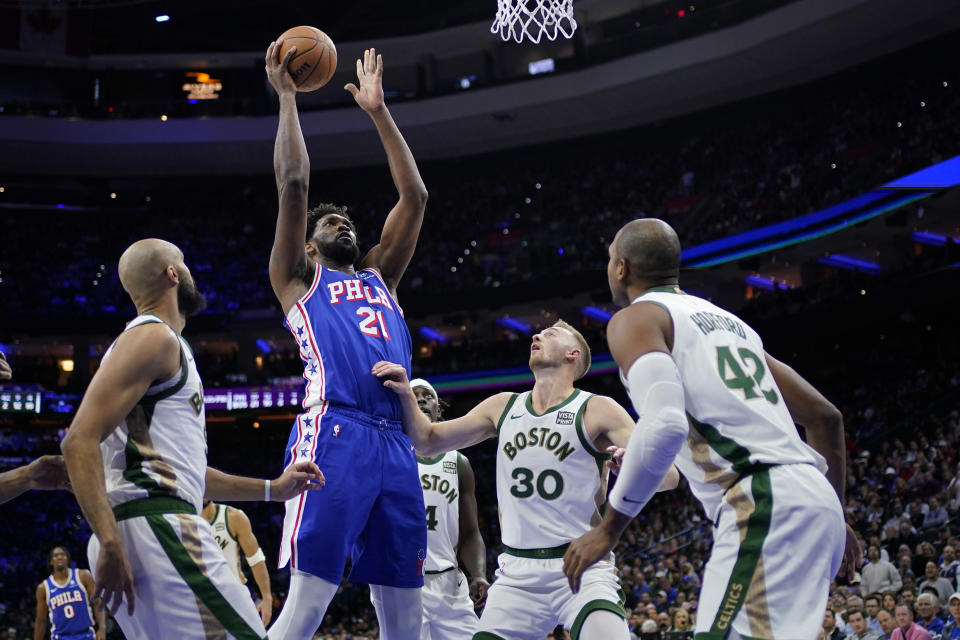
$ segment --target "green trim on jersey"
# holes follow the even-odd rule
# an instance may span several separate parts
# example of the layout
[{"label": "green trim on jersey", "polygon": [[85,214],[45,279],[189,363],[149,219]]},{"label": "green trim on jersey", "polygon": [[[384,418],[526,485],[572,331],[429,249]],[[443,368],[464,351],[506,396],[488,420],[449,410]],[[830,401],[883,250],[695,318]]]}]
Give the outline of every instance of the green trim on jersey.
[{"label": "green trim on jersey", "polygon": [[145,459],[133,439],[128,436],[125,448],[126,469],[123,472],[123,477],[136,486],[147,491],[149,497],[175,497],[167,490],[162,487],[144,471],[142,466]]},{"label": "green trim on jersey", "polygon": [[196,515],[196,510],[193,505],[179,498],[167,496],[159,496],[132,500],[115,506],[112,510],[118,522],[135,517],[162,514],[175,514],[179,513]]},{"label": "green trim on jersey", "polygon": [[587,405],[594,394],[589,394],[589,397],[580,406],[575,417],[575,430],[581,444],[585,450],[594,457],[598,468],[598,473],[602,474],[605,461],[611,459],[612,455],[599,452],[589,441],[586,436],[585,429],[583,425],[583,418]]},{"label": "green trim on jersey", "polygon": [[506,404],[500,417],[497,423],[497,433],[499,437],[501,427],[509,412],[516,400],[520,395],[516,393],[512,393],[510,398]]},{"label": "green trim on jersey", "polygon": [[502,637],[491,632],[483,631],[474,634],[471,640],[507,640]]},{"label": "green trim on jersey", "polygon": [[239,544],[238,538],[234,535],[230,529],[229,520],[229,513],[230,507],[223,505],[217,504],[218,512],[221,507],[224,511],[224,523],[228,534],[233,540]]},{"label": "green trim on jersey", "polygon": [[641,295],[645,295],[648,293],[656,292],[671,293],[682,295],[686,295],[684,291],[680,287],[676,285],[668,285],[664,286],[654,287],[647,290]]},{"label": "green trim on jersey", "polygon": [[549,548],[525,549],[519,549],[504,545],[504,553],[517,557],[536,559],[552,559],[563,558],[566,552],[569,547],[569,543],[555,547]]},{"label": "green trim on jersey", "polygon": [[708,443],[711,448],[730,463],[734,472],[741,474],[751,469],[750,451],[733,440],[723,435],[713,426],[699,421],[688,412],[687,416],[692,425]]},{"label": "green trim on jersey", "polygon": [[422,458],[417,455],[417,460],[419,464],[430,465],[436,464],[438,462],[446,455],[446,453],[442,453],[432,458]]},{"label": "green trim on jersey", "polygon": [[541,414],[536,413],[532,405],[532,391],[528,392],[525,403],[525,407],[528,412],[535,417],[542,417],[559,409],[570,403],[579,395],[580,391],[579,389],[574,389],[573,393],[560,403],[547,409]]},{"label": "green trim on jersey", "polygon": [[175,568],[197,597],[211,612],[227,631],[239,640],[263,640],[233,608],[229,602],[211,581],[184,546],[171,525],[163,515],[148,515],[146,519],[159,543]]},{"label": "green trim on jersey", "polygon": [[177,382],[170,387],[161,391],[152,394],[147,393],[140,399],[140,404],[145,404],[147,403],[154,404],[175,394],[185,385],[189,376],[189,369],[183,347],[181,342],[180,347],[181,364],[180,367],[180,376]]},{"label": "green trim on jersey", "polygon": [[754,510],[748,518],[746,535],[740,545],[736,561],[731,572],[729,581],[713,624],[708,632],[696,634],[695,640],[725,640],[730,632],[734,620],[745,602],[750,584],[761,556],[763,545],[770,528],[773,500],[769,470],[765,469],[752,474],[751,490],[755,506]]},{"label": "green trim on jersey", "polygon": [[626,619],[626,613],[624,609],[620,604],[616,604],[606,600],[598,599],[587,602],[581,609],[577,615],[570,629],[570,635],[572,640],[579,640],[581,629],[584,622],[587,616],[594,611],[603,610],[610,611],[622,618]]}]

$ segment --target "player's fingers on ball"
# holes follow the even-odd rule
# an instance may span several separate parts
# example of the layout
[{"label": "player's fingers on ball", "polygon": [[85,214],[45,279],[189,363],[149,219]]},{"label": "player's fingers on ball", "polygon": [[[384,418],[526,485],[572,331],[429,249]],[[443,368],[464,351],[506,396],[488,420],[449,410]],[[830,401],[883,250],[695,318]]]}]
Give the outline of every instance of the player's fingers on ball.
[{"label": "player's fingers on ball", "polygon": [[297,50],[295,46],[291,46],[284,55],[281,61],[281,66],[286,66],[294,55],[295,55]]}]

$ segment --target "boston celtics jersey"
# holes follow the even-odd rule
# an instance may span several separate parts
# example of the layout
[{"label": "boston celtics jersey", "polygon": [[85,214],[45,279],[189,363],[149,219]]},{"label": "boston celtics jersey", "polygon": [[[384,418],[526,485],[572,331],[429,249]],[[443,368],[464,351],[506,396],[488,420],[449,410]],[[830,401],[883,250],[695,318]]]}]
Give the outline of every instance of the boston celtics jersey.
[{"label": "boston celtics jersey", "polygon": [[599,506],[605,501],[607,471],[603,463],[606,457],[598,452],[584,431],[583,416],[591,394],[576,389],[566,400],[538,415],[533,409],[531,391],[512,395],[498,423],[497,488],[503,545],[517,549],[553,548],[566,544],[585,533],[600,520]]},{"label": "boston celtics jersey", "polygon": [[217,543],[220,547],[230,567],[241,581],[246,582],[241,570],[240,557],[240,549],[238,540],[234,534],[230,529],[227,517],[231,508],[225,505],[217,504],[213,504],[216,510],[211,526],[213,530],[215,539]]},{"label": "boston celtics jersey", "polygon": [[418,458],[418,470],[423,491],[426,514],[427,530],[427,553],[424,568],[425,572],[439,572],[458,566],[456,551],[459,540],[459,452],[452,451],[432,458],[426,459]]},{"label": "boston celtics jersey", "polygon": [[741,319],[703,299],[682,292],[677,288],[650,290],[633,301],[657,303],[671,314],[674,328],[673,358],[680,372],[683,384],[685,405],[690,425],[689,435],[676,461],[677,467],[689,481],[691,489],[704,506],[709,517],[713,517],[727,488],[745,471],[755,464],[813,464],[822,471],[826,470],[826,460],[801,440],[781,394],[767,367],[763,345],[759,335]]},{"label": "boston celtics jersey", "polygon": [[[101,451],[104,462],[108,500],[112,506],[147,497],[177,497],[193,505],[199,514],[204,491],[207,449],[202,385],[190,347],[182,337],[177,335],[180,345],[180,369],[172,378],[152,385],[129,414],[101,444]],[[140,315],[128,324],[125,331],[150,323],[163,323],[154,315]],[[112,346],[104,356],[104,361],[111,356]]]}]

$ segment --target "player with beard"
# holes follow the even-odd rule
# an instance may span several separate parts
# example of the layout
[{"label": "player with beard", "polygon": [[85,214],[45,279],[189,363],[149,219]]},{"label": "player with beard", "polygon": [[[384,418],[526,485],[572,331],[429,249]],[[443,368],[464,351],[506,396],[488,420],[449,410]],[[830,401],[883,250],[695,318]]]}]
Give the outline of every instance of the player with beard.
[{"label": "player with beard", "polygon": [[[589,569],[579,593],[572,593],[562,569],[562,557],[570,542],[599,522],[606,498],[607,476],[604,451],[626,446],[635,425],[626,411],[610,398],[581,391],[573,386],[590,368],[590,349],[580,332],[561,320],[532,337],[529,364],[536,380],[532,390],[521,393],[503,392],[487,398],[461,418],[432,423],[420,410],[403,366],[388,362],[377,363],[371,372],[398,395],[403,407],[405,427],[421,456],[431,456],[497,438],[497,493],[504,553],[499,556],[495,582],[491,586],[474,640],[541,640],[560,623],[575,640],[625,640],[629,637],[613,553]],[[662,488],[674,488],[680,476],[674,470],[664,480]]]},{"label": "player with beard", "polygon": [[266,75],[279,95],[280,115],[273,159],[280,203],[269,267],[270,281],[299,348],[307,383],[302,413],[295,420],[286,451],[285,466],[301,460],[314,461],[323,468],[329,483],[323,492],[314,492],[287,503],[279,565],[292,565],[288,599],[270,631],[272,636],[301,640],[314,635],[342,579],[348,557],[351,562],[350,582],[370,584],[382,636],[385,640],[416,640],[420,634],[422,572],[426,554],[425,508],[412,445],[402,428],[400,402],[368,373],[379,360],[398,362],[409,371],[413,344],[396,297],[396,288],[412,257],[422,223],[427,194],[412,155],[384,103],[381,58],[371,48],[357,64],[359,86],[347,85],[358,105],[370,116],[378,131],[399,198],[383,224],[379,242],[360,259],[354,224],[341,207],[326,204],[308,211],[309,160],[297,113],[295,86],[286,65],[293,52],[281,60],[279,43],[272,43],[266,54]]},{"label": "player with beard", "polygon": [[[424,587],[422,592],[424,619],[419,640],[470,640],[477,628],[478,618],[474,609],[483,605],[489,584],[486,578],[485,547],[479,530],[475,492],[475,475],[467,457],[457,451],[450,451],[431,458],[418,458],[418,467],[424,496],[427,527],[427,555],[425,563]],[[410,382],[420,410],[433,423],[441,420],[443,407],[435,389],[428,381],[418,378]],[[459,568],[461,562],[470,575],[469,583]]]},{"label": "player with beard", "polygon": [[118,270],[121,283],[139,312],[109,348],[88,388],[61,448],[75,495],[93,532],[87,552],[96,582],[94,597],[111,610],[127,639],[176,640],[217,637],[249,640],[264,638],[266,633],[254,604],[221,553],[209,524],[200,515],[202,499],[283,501],[322,484],[323,476],[311,461],[298,462],[273,481],[229,475],[207,467],[203,390],[191,349],[181,335],[187,317],[203,309],[206,301],[196,288],[181,251],[169,242],[150,238],[133,243],[121,256]]}]

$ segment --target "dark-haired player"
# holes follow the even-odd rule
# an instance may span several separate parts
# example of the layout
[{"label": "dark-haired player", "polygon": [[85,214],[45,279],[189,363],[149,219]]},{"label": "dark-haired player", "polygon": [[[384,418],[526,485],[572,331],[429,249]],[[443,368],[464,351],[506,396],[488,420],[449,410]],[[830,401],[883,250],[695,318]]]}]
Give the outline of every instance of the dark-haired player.
[{"label": "dark-haired player", "polygon": [[399,197],[384,223],[379,242],[361,258],[354,225],[342,208],[326,204],[308,212],[309,161],[297,114],[295,85],[285,66],[291,54],[281,60],[279,46],[274,42],[266,52],[266,74],[279,95],[280,112],[274,159],[280,209],[269,266],[270,281],[299,347],[307,383],[303,412],[296,419],[286,451],[285,464],[311,459],[323,464],[328,483],[323,492],[288,502],[280,555],[281,567],[289,561],[292,567],[288,599],[269,634],[280,638],[309,638],[317,630],[342,578],[347,558],[352,562],[350,581],[369,584],[383,638],[413,640],[420,635],[422,571],[426,552],[425,510],[412,443],[402,430],[400,402],[369,373],[378,360],[395,361],[410,370],[412,342],[396,299],[396,288],[414,253],[423,217],[427,195],[413,157],[385,105],[382,87],[382,60],[371,48],[357,64],[359,86],[346,85],[360,107],[371,117],[380,136]]},{"label": "dark-haired player", "polygon": [[[38,585],[36,593],[37,605],[33,640],[42,640],[46,632],[46,620],[50,621],[50,640],[105,640],[105,615],[103,609],[92,610],[91,600],[95,585],[90,571],[70,568],[71,556],[64,546],[56,546],[48,554],[48,565],[51,570],[51,575]],[[96,632],[92,627],[96,618]]]}]

